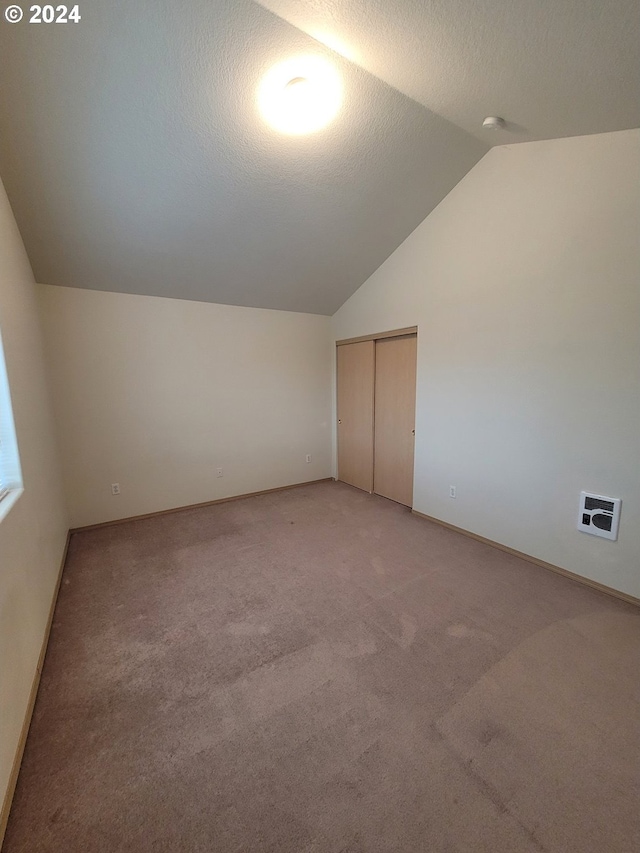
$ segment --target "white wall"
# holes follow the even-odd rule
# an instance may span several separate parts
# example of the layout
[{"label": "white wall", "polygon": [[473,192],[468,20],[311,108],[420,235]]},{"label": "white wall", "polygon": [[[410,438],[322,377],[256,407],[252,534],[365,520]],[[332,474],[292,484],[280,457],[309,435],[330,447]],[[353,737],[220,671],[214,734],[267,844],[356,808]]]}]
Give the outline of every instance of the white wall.
[{"label": "white wall", "polygon": [[[412,325],[419,325],[414,509],[423,512],[625,592],[640,595],[640,130],[494,148],[333,317],[334,340]],[[575,530],[580,489],[624,499],[619,541],[601,540]],[[449,484],[457,485],[457,499],[448,498]]]},{"label": "white wall", "polygon": [[63,552],[68,527],[46,384],[34,280],[3,186],[0,182],[0,321],[22,468],[24,492],[0,523],[0,801],[4,797],[26,712]]},{"label": "white wall", "polygon": [[[330,406],[331,392],[329,317],[61,287],[40,286],[40,297],[71,516],[74,527],[331,476]],[[111,483],[120,483],[121,495],[111,496]],[[218,466],[225,472],[221,479],[214,475]],[[313,455],[311,465],[305,462],[306,453]]]}]

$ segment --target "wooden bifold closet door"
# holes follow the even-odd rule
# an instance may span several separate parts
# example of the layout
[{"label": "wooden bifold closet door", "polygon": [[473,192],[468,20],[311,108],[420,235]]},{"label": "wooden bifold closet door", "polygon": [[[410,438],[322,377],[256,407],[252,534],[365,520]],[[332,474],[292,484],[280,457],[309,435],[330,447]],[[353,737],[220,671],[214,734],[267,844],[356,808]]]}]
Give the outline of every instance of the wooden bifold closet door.
[{"label": "wooden bifold closet door", "polygon": [[400,334],[393,337],[374,339],[338,345],[337,352],[338,479],[369,492],[374,492],[408,506],[412,506],[417,336]]}]

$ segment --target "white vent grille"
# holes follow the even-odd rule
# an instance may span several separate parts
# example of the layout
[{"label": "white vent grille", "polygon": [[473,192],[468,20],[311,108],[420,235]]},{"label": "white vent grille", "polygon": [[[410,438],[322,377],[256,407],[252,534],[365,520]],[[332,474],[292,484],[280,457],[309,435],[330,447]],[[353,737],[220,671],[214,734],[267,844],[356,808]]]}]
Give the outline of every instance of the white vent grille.
[{"label": "white vent grille", "polygon": [[617,540],[621,506],[621,499],[584,492],[580,493],[580,503],[577,529],[587,533],[612,540]]}]

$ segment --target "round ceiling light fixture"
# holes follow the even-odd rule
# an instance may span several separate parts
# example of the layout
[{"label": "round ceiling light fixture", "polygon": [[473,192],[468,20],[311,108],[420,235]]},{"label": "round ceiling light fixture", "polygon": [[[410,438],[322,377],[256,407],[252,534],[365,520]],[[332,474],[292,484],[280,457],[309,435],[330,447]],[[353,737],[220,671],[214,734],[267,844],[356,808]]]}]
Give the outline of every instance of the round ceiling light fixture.
[{"label": "round ceiling light fixture", "polygon": [[263,118],[275,129],[288,135],[303,135],[323,129],[337,114],[342,102],[342,86],[339,74],[330,62],[318,56],[308,56],[283,61],[272,68],[261,81],[258,91],[258,105]]}]

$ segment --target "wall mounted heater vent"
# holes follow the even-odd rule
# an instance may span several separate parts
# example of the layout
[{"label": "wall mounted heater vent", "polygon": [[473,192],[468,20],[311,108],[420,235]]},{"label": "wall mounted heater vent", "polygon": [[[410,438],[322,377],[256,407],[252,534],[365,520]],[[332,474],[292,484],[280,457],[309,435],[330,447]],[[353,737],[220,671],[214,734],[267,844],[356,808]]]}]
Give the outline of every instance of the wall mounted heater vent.
[{"label": "wall mounted heater vent", "polygon": [[581,531],[612,540],[617,540],[621,505],[621,499],[588,493],[583,491],[580,495],[580,507],[577,527]]}]

